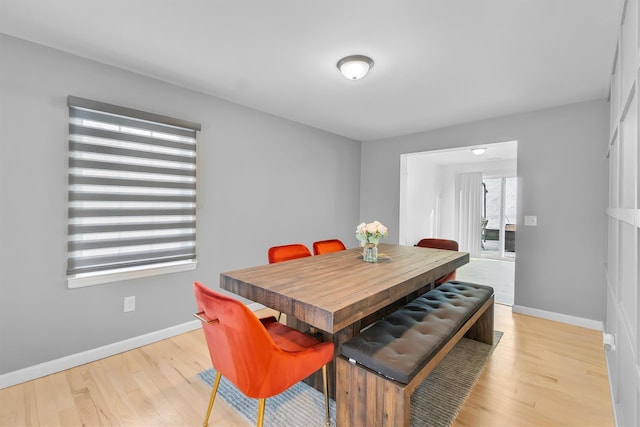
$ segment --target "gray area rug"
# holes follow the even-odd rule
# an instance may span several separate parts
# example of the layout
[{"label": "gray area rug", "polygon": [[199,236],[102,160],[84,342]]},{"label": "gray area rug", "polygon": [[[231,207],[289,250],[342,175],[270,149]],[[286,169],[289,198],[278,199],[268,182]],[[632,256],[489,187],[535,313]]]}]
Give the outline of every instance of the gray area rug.
[{"label": "gray area rug", "polygon": [[[499,342],[503,332],[494,331],[494,342],[492,346],[464,338],[455,346],[415,391],[411,399],[411,426],[430,427],[450,426],[470,392],[493,350]],[[266,400],[264,427],[297,427],[324,426],[324,401],[323,394],[304,383],[300,382],[284,392]],[[216,399],[222,398],[250,423],[255,425],[257,420],[257,399],[247,398],[223,377],[220,383]],[[210,369],[197,374],[205,382],[211,387],[215,378],[215,369]],[[330,400],[331,425],[335,426],[335,402]]]}]

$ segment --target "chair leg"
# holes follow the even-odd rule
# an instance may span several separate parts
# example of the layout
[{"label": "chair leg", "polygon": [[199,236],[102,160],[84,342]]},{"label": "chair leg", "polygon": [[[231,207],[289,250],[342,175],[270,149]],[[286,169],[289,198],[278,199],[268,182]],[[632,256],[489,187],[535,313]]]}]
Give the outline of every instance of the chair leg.
[{"label": "chair leg", "polygon": [[327,371],[327,368],[325,364],[322,368],[323,382],[323,387],[325,404],[326,426],[330,426],[329,402],[328,397]]},{"label": "chair leg", "polygon": [[265,398],[259,398],[258,401],[258,412],[257,427],[262,427],[264,418],[265,404]]},{"label": "chair leg", "polygon": [[208,422],[212,408],[220,381],[221,377],[221,373],[216,371],[216,375],[211,394],[205,419],[203,425],[203,427],[207,427],[208,426]]}]

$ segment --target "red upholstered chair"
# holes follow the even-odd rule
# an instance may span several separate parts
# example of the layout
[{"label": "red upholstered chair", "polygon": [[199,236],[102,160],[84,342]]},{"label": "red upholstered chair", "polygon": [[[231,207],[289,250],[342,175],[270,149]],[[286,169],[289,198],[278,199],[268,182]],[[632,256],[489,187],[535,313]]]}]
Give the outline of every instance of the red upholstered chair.
[{"label": "red upholstered chair", "polygon": [[314,255],[318,255],[345,250],[346,250],[345,245],[338,239],[328,239],[330,240],[317,241],[313,243],[313,249]]},{"label": "red upholstered chair", "polygon": [[204,423],[206,427],[222,374],[249,398],[258,398],[258,426],[262,426],[266,398],[279,394],[303,379],[322,368],[324,385],[326,424],[329,425],[329,412],[326,373],[326,364],[333,360],[334,344],[330,342],[321,342],[312,337],[278,322],[274,317],[258,318],[246,305],[239,301],[213,291],[195,281],[194,290],[198,311],[194,316],[201,320],[213,367],[217,371]]},{"label": "red upholstered chair", "polygon": [[[430,248],[446,250],[457,251],[459,250],[459,246],[457,242],[453,240],[433,238],[424,238],[419,241],[415,246],[427,248]],[[456,276],[455,269],[454,271],[440,278],[435,281],[435,285],[436,287],[443,283],[451,280],[455,280]]]},{"label": "red upholstered chair", "polygon": [[[311,252],[309,250],[305,245],[301,244],[287,244],[289,245],[276,246],[268,248],[268,260],[269,264],[277,263],[299,258],[307,257],[311,256]],[[277,321],[280,321],[281,313],[278,313]]]},{"label": "red upholstered chair", "polygon": [[290,245],[276,246],[269,248],[268,253],[268,260],[270,264],[273,263],[281,262],[304,257],[311,256],[311,252],[309,250],[305,245],[301,244],[288,244]]}]

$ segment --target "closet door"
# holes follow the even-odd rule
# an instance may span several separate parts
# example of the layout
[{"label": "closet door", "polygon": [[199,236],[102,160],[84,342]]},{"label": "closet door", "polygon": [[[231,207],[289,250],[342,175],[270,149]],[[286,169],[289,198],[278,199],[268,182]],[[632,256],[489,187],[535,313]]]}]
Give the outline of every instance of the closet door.
[{"label": "closet door", "polygon": [[609,160],[609,205],[607,211],[607,236],[606,278],[607,282],[605,333],[613,336],[615,345],[606,351],[617,421],[619,425],[640,425],[640,341],[639,337],[640,319],[638,313],[640,306],[639,264],[640,250],[640,176],[639,172],[640,154],[638,143],[639,108],[638,104],[639,42],[638,23],[639,19],[638,0],[627,0],[621,15],[618,43],[611,80],[610,102],[611,126],[610,139],[607,152]]}]

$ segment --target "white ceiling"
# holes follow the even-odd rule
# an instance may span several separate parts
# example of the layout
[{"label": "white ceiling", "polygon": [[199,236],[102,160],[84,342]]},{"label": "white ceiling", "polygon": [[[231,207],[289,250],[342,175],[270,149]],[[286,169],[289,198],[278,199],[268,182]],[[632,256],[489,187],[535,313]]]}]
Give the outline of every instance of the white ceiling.
[{"label": "white ceiling", "polygon": [[[0,0],[0,32],[157,78],[351,138],[364,141],[402,135],[456,124],[607,96],[616,43],[621,0],[200,0]],[[340,75],[335,62],[348,54],[366,54],[376,62],[367,78],[351,82]]]}]

